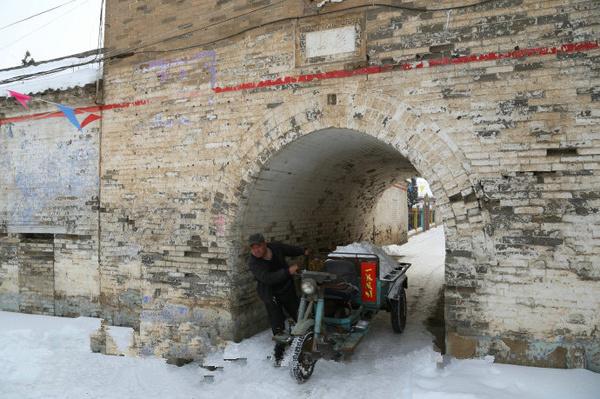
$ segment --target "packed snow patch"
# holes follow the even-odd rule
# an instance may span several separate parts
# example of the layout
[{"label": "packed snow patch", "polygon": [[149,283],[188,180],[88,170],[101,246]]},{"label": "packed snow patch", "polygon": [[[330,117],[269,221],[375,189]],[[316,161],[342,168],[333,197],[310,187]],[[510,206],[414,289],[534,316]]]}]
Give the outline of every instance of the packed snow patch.
[{"label": "packed snow patch", "polygon": [[122,353],[126,353],[128,349],[134,344],[133,340],[134,332],[133,328],[125,327],[109,326],[109,332],[115,343],[117,347]]}]

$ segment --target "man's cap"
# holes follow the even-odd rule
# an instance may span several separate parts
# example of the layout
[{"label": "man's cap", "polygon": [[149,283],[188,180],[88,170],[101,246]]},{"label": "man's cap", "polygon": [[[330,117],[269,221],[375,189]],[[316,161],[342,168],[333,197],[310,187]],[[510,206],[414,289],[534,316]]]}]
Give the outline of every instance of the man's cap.
[{"label": "man's cap", "polygon": [[264,236],[263,235],[259,233],[254,233],[256,234],[252,234],[249,238],[249,245],[251,246],[254,244],[259,244],[265,242]]}]

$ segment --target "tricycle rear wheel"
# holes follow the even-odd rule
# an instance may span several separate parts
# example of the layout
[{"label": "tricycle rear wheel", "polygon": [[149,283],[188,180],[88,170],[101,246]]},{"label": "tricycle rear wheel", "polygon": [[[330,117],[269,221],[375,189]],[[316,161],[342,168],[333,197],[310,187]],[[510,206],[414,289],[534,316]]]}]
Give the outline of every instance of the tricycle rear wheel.
[{"label": "tricycle rear wheel", "polygon": [[399,289],[398,299],[394,299],[390,301],[391,307],[391,322],[394,332],[398,333],[402,333],[405,329],[407,313],[407,306],[405,289],[403,287]]},{"label": "tricycle rear wheel", "polygon": [[293,339],[291,348],[292,354],[291,369],[290,371],[293,378],[300,383],[305,382],[312,375],[316,363],[316,359],[310,356],[313,348],[314,332],[309,330],[307,333],[301,336],[298,336]]}]

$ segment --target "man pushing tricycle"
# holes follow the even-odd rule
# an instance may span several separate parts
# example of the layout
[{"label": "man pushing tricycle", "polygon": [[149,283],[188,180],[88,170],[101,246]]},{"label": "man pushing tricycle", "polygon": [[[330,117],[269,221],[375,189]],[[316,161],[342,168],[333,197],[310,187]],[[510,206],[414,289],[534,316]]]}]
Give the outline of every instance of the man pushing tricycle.
[{"label": "man pushing tricycle", "polygon": [[[284,305],[285,309],[296,322],[291,331],[291,337],[283,332],[283,319],[275,327],[271,324],[276,344],[276,360],[279,364],[286,344],[291,341],[291,375],[299,382],[305,382],[312,374],[316,361],[321,358],[341,360],[354,349],[370,329],[372,317],[381,309],[390,311],[393,330],[399,334],[404,330],[407,310],[405,289],[408,283],[406,273],[410,263],[397,263],[380,275],[381,270],[380,257],[374,254],[341,253],[335,252],[325,256],[316,255],[309,263],[309,270],[301,270],[301,298],[296,312]],[[268,265],[259,266],[251,257],[257,258],[261,253],[253,248],[249,264],[260,285],[266,281],[257,269]],[[291,280],[293,275],[298,274],[298,267],[292,266],[281,272],[271,272],[275,276]],[[270,316],[275,307],[261,296],[267,305],[269,320],[280,321]],[[291,307],[294,285],[292,281],[288,294]],[[288,256],[301,255],[302,247],[285,253],[294,253]],[[304,249],[304,254],[308,256],[311,252]],[[269,281],[283,281],[278,278]]]}]

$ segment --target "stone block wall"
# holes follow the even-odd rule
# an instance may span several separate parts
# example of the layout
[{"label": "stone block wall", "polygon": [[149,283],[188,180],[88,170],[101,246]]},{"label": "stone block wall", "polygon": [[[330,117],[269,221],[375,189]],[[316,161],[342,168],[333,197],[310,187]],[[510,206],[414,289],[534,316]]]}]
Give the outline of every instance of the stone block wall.
[{"label": "stone block wall", "polygon": [[[99,293],[109,322],[139,327],[143,354],[190,359],[225,339],[240,339],[265,328],[264,313],[245,263],[248,235],[260,229],[269,238],[316,249],[377,236],[374,210],[381,195],[395,182],[419,174],[431,183],[446,234],[446,311],[447,347],[453,356],[470,357],[491,354],[499,361],[522,364],[599,369],[598,268],[598,136],[598,38],[600,9],[596,1],[537,1],[531,0],[417,2],[377,6],[354,0],[317,7],[315,2],[269,1],[151,1],[141,4],[108,0],[102,138],[98,145],[99,197],[85,196],[99,211],[99,235],[77,229],[77,219],[55,234],[55,275],[77,255],[69,246],[99,246]],[[0,232],[3,302],[17,307],[20,233],[3,226]],[[32,220],[25,208],[2,206],[3,220]],[[40,213],[72,221],[61,211]],[[0,159],[3,170],[11,170],[4,157]]]},{"label": "stone block wall", "polygon": [[22,234],[19,238],[19,245],[17,254],[19,261],[19,273],[18,277],[19,285],[19,311],[24,313],[45,314],[53,315],[55,313],[54,290],[54,252],[53,235],[49,234]]},{"label": "stone block wall", "polygon": [[407,187],[407,183],[403,182],[394,185],[385,191],[375,208],[375,218],[374,223],[375,231],[373,235],[373,244],[380,246],[396,244],[400,245],[408,241],[408,226]]},{"label": "stone block wall", "polygon": [[34,97],[25,110],[13,97],[1,98],[0,127],[0,217],[0,309],[20,312],[63,316],[101,316],[98,252],[98,235],[99,121],[88,125],[79,132],[51,102],[75,108],[95,106],[96,85],[92,85],[60,91],[49,90],[43,93],[24,93]]},{"label": "stone block wall", "polygon": [[103,287],[120,287],[119,279],[131,286],[143,308],[141,332],[149,353],[164,354],[168,347],[185,347],[193,335],[214,327],[216,331],[200,334],[207,340],[216,334],[239,338],[261,328],[262,312],[245,265],[245,237],[259,229],[270,238],[318,248],[373,236],[373,210],[377,197],[398,177],[419,173],[432,184],[448,238],[446,311],[449,349],[456,356],[496,355],[499,360],[530,364],[574,364],[568,352],[575,342],[585,342],[587,361],[597,367],[597,348],[590,344],[598,326],[595,261],[597,244],[592,227],[598,220],[596,188],[598,143],[592,130],[598,125],[596,107],[598,9],[591,1],[549,2],[509,0],[469,6],[472,2],[435,3],[440,11],[422,11],[433,5],[412,3],[386,7],[350,1],[318,8],[313,2],[251,2],[237,1],[190,3],[149,2],[143,7],[108,1],[106,104],[119,104],[105,125],[103,192],[103,263],[110,272]]}]

